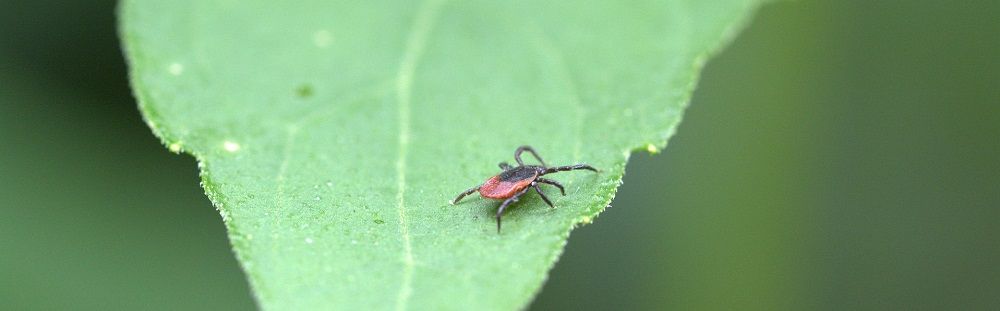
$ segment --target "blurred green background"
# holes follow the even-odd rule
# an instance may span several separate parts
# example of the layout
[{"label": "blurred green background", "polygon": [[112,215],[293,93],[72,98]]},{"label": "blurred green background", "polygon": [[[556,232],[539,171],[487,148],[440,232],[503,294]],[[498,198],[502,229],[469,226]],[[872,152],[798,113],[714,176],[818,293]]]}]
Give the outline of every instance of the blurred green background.
[{"label": "blurred green background", "polygon": [[[1000,309],[1000,60],[1000,1],[784,1],[766,6],[737,40],[709,63],[679,132],[662,155],[635,154],[614,205],[592,225],[575,230],[565,253],[531,309],[572,309]],[[4,2],[0,14],[0,268],[0,309],[189,309],[242,310],[254,308],[248,287],[229,249],[222,222],[199,187],[194,159],[168,153],[144,126],[131,97],[116,36],[113,1],[42,1]]]}]

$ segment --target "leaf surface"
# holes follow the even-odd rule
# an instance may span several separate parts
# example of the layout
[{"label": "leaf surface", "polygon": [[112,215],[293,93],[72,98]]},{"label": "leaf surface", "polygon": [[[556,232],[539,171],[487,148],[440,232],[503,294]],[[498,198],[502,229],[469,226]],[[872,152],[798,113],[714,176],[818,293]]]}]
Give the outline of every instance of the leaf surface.
[{"label": "leaf surface", "polygon": [[[611,202],[632,149],[661,149],[677,127],[703,62],[744,23],[759,3],[749,0],[587,1],[198,1],[125,1],[120,9],[122,35],[140,108],[150,126],[172,151],[190,153],[200,161],[204,189],[224,218],[232,244],[263,309],[487,309],[510,310],[524,307],[537,292],[576,224],[588,223]],[[499,172],[498,161],[512,162],[512,150],[523,144],[533,145],[550,165],[589,163],[603,172],[577,171],[547,176],[566,185],[565,197],[552,187],[542,186],[558,208],[550,209],[532,192],[504,214],[502,234],[497,234],[493,216],[498,203],[473,195],[454,206],[448,203],[457,194]]]}]

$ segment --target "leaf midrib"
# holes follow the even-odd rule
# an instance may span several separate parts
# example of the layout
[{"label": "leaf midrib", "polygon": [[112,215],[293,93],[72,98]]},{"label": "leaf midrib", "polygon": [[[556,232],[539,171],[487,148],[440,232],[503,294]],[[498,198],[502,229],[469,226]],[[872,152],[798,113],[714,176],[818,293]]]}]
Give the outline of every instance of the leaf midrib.
[{"label": "leaf midrib", "polygon": [[415,264],[409,232],[405,201],[407,158],[408,148],[410,141],[410,109],[413,79],[420,58],[427,43],[427,38],[433,29],[434,23],[445,0],[427,0],[422,2],[408,36],[396,80],[396,86],[399,117],[398,151],[396,164],[397,182],[397,192],[396,196],[398,217],[403,249],[402,259],[403,265],[403,276],[397,298],[396,310],[405,310],[412,293],[412,282]]}]

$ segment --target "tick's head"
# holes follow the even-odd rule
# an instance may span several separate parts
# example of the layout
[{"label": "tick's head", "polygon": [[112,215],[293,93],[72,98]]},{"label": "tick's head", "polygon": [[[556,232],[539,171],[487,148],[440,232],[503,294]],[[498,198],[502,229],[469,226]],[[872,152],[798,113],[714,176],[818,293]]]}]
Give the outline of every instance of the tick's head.
[{"label": "tick's head", "polygon": [[514,182],[522,180],[531,179],[535,178],[543,172],[544,172],[545,168],[540,166],[530,165],[525,165],[512,168],[504,171],[498,175],[500,181],[510,182]]}]

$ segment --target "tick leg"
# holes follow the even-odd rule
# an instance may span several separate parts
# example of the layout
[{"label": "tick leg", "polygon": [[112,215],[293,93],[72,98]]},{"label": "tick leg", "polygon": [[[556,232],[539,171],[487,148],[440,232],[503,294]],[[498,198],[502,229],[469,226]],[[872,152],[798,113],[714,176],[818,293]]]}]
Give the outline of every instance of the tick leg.
[{"label": "tick leg", "polygon": [[552,208],[554,208],[553,204],[546,196],[541,190],[537,183],[533,183],[532,187],[534,188],[534,189],[539,195],[543,200],[546,203]]},{"label": "tick leg", "polygon": [[543,167],[547,167],[547,166],[542,159],[536,152],[532,147],[525,145],[519,147],[515,152],[515,158],[518,164],[523,166],[524,164],[520,156],[522,152],[527,151],[531,153],[538,161]]},{"label": "tick leg", "polygon": [[505,200],[498,209],[496,214],[497,228],[498,234],[500,233],[501,223],[501,218],[502,214],[508,205],[512,203],[517,202],[519,197],[525,193],[526,193],[529,188],[525,188],[525,189],[519,192],[513,196]]},{"label": "tick leg", "polygon": [[511,165],[506,162],[501,162],[497,165],[504,171],[505,171],[509,170],[513,168]]},{"label": "tick leg", "polygon": [[562,171],[583,170],[589,170],[594,172],[598,172],[598,170],[589,165],[585,164],[577,164],[575,165],[563,166],[547,168],[542,174],[543,175]]},{"label": "tick leg", "polygon": [[558,188],[565,197],[565,194],[566,196],[564,186],[559,183],[553,180],[549,180],[544,178],[536,178],[536,182],[552,185]]},{"label": "tick leg", "polygon": [[460,201],[462,198],[479,190],[479,188],[483,185],[480,185],[469,189],[458,195],[455,199],[450,202],[453,205]]}]

